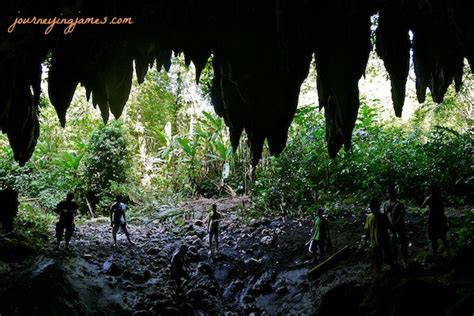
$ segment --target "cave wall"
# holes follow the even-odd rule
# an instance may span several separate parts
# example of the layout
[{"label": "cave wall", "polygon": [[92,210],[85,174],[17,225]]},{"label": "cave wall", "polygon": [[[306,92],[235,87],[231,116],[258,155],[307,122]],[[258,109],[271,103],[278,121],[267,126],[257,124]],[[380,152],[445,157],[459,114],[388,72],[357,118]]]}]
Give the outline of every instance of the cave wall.
[{"label": "cave wall", "polygon": [[[243,131],[247,132],[255,163],[259,160],[266,139],[271,153],[277,156],[285,147],[288,129],[295,113],[301,84],[307,76],[313,54],[316,60],[317,82],[320,104],[325,109],[328,152],[334,158],[342,147],[349,148],[359,106],[358,80],[363,76],[373,43],[390,76],[395,114],[401,116],[412,48],[418,101],[424,102],[428,88],[435,102],[441,102],[448,87],[454,82],[456,89],[460,88],[465,57],[474,72],[474,4],[472,0],[252,0],[66,0],[7,0],[0,3],[0,130],[7,134],[16,160],[23,164],[31,157],[39,134],[38,111],[42,65],[51,54],[48,93],[62,125],[66,124],[66,114],[77,86],[83,85],[92,104],[101,110],[104,121],[108,120],[110,111],[116,118],[120,116],[129,96],[134,66],[138,80],[142,82],[149,67],[170,68],[172,53],[184,53],[186,60],[196,66],[198,77],[212,53],[215,76],[211,93],[216,113],[223,117],[230,131],[232,143],[235,149]],[[56,25],[48,35],[43,34],[47,26],[33,25],[17,25],[11,34],[7,31],[16,17],[133,17],[133,25],[78,25],[71,34],[64,35],[64,26]],[[378,26],[373,40],[371,30],[371,16],[377,14]],[[413,33],[412,42],[408,31]]]}]

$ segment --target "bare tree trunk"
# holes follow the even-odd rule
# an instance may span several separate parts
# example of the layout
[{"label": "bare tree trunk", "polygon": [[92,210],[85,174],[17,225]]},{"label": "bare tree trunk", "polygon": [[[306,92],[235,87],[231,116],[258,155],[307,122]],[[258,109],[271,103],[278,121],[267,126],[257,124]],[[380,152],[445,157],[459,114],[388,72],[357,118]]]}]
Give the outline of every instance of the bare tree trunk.
[{"label": "bare tree trunk", "polygon": [[95,215],[93,211],[90,203],[88,199],[87,198],[86,196],[85,198],[86,202],[90,216],[93,218],[95,218]]}]

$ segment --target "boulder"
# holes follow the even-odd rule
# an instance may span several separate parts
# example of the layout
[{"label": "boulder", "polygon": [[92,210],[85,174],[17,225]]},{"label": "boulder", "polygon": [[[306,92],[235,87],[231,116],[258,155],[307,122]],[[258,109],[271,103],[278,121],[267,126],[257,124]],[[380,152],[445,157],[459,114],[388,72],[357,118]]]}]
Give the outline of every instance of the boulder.
[{"label": "boulder", "polygon": [[272,243],[274,239],[273,236],[269,235],[262,237],[260,241],[260,243],[265,245],[270,246]]},{"label": "boulder", "polygon": [[271,283],[275,277],[275,271],[271,270],[264,272],[254,284],[251,289],[251,293],[255,295],[268,294],[271,290]]},{"label": "boulder", "polygon": [[135,284],[141,284],[145,282],[146,281],[145,277],[143,273],[134,273],[132,277],[133,280]]},{"label": "boulder", "polygon": [[144,271],[143,276],[145,280],[149,280],[152,276],[152,272],[151,271],[147,269],[147,270]]},{"label": "boulder", "polygon": [[11,270],[9,265],[6,263],[0,261],[0,276],[8,274]]},{"label": "boulder", "polygon": [[123,267],[119,264],[115,262],[112,262],[106,271],[106,274],[113,276],[119,276],[121,275],[123,271]]},{"label": "boulder", "polygon": [[242,300],[244,304],[247,304],[255,302],[255,298],[251,293],[247,293],[243,298]]},{"label": "boulder", "polygon": [[155,302],[153,309],[152,307],[152,312],[155,313],[163,313],[164,310],[173,309],[173,307],[176,311],[176,314],[172,314],[172,315],[176,315],[178,314],[178,310],[174,308],[174,303],[171,299],[163,298],[162,298],[156,301]]},{"label": "boulder", "polygon": [[251,258],[244,260],[244,263],[247,267],[249,269],[253,269],[261,265],[262,263],[262,259]]},{"label": "boulder", "polygon": [[212,268],[209,264],[205,262],[200,262],[197,269],[201,274],[210,275],[213,273],[213,269]]},{"label": "boulder", "polygon": [[160,253],[160,249],[159,249],[155,247],[151,247],[145,252],[149,255],[158,255]]},{"label": "boulder", "polygon": [[202,308],[209,308],[213,306],[212,302],[209,300],[210,296],[209,292],[202,288],[197,288],[190,290],[187,294],[187,299],[188,297],[190,303],[194,306]]},{"label": "boulder", "polygon": [[234,280],[236,281],[231,282],[227,289],[228,292],[233,293],[237,292],[243,289],[245,285],[243,281],[239,280]]},{"label": "boulder", "polygon": [[285,295],[289,293],[289,291],[286,285],[281,285],[283,286],[278,287],[275,292],[277,294],[281,296]]}]

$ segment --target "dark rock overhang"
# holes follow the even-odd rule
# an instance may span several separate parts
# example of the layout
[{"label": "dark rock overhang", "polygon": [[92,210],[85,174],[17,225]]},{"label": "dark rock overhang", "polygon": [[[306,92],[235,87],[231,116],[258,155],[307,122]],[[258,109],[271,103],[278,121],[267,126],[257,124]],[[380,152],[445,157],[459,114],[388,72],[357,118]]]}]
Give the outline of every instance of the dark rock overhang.
[{"label": "dark rock overhang", "polygon": [[[211,93],[216,113],[223,117],[230,131],[232,144],[236,147],[243,131],[247,132],[255,162],[259,159],[266,138],[271,154],[278,155],[285,147],[288,130],[296,110],[300,87],[308,73],[313,54],[315,55],[320,106],[325,108],[327,141],[330,156],[334,157],[342,146],[349,148],[359,106],[358,81],[364,73],[372,46],[370,17],[378,13],[378,24],[375,43],[377,53],[383,60],[392,84],[392,96],[396,115],[401,116],[412,48],[418,101],[423,103],[428,87],[435,102],[441,102],[448,87],[454,81],[456,88],[460,87],[465,57],[474,71],[474,0],[193,0],[22,0],[7,0],[0,3],[0,129],[7,134],[16,160],[23,164],[31,157],[39,134],[38,111],[42,65],[50,52],[49,97],[63,126],[66,121],[66,113],[78,84],[83,85],[94,106],[98,106],[105,121],[110,111],[115,117],[120,116],[130,93],[134,62],[138,81],[142,82],[148,69],[155,64],[159,68],[169,69],[172,52],[185,54],[187,62],[193,62],[199,74],[212,53],[215,77]],[[72,33],[64,35],[64,26],[56,25],[48,35],[44,34],[46,26],[34,25],[17,25],[11,34],[7,30],[17,17],[35,17],[42,18],[132,17],[134,23],[130,25],[77,25]]]}]

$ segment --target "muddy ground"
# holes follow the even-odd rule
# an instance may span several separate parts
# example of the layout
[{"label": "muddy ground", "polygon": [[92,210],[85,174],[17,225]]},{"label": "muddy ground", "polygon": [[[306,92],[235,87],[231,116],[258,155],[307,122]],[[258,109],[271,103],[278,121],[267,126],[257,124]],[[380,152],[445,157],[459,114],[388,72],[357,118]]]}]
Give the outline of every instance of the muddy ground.
[{"label": "muddy ground", "polygon": [[[371,252],[362,241],[365,210],[354,208],[342,209],[330,215],[330,227],[335,251],[349,244],[350,249],[325,271],[313,276],[307,272],[313,267],[306,245],[310,232],[310,222],[306,219],[265,219],[249,222],[241,222],[239,215],[242,203],[249,203],[244,199],[218,201],[218,206],[225,217],[221,226],[221,246],[219,254],[209,257],[205,224],[205,210],[212,201],[208,200],[187,203],[184,207],[194,210],[184,224],[177,226],[174,220],[145,222],[129,226],[135,246],[129,247],[124,236],[119,234],[119,247],[112,248],[110,223],[105,219],[95,219],[77,227],[70,252],[61,249],[56,251],[51,243],[46,245],[40,255],[30,256],[21,253],[21,249],[1,247],[0,256],[0,315],[7,315],[200,315],[266,315],[471,315],[474,311],[474,270],[471,248],[460,248],[449,256],[435,260],[430,257],[424,217],[414,214],[408,215],[408,226],[410,233],[410,262],[406,268],[389,269],[387,265],[379,275],[375,274],[371,262]],[[183,291],[177,292],[169,276],[169,265],[172,254],[184,241],[189,247],[192,278]],[[451,210],[450,223],[462,221],[462,212]]]}]

